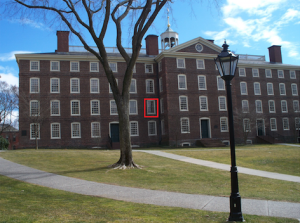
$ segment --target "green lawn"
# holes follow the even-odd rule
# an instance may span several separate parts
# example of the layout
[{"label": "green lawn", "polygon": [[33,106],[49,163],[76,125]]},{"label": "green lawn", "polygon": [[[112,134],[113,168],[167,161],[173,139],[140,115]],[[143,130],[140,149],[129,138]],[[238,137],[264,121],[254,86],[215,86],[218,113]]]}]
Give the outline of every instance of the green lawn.
[{"label": "green lawn", "polygon": [[[120,223],[151,222],[156,222],[160,223],[167,222],[199,222],[203,223],[218,222],[225,222],[228,217],[228,213],[222,213],[188,209],[163,207],[152,205],[137,204],[96,197],[81,195],[62,191],[38,186],[11,179],[0,175],[0,223],[11,223],[16,222],[21,223],[46,222],[53,223],[70,222],[74,223],[79,222],[116,222]],[[248,215],[243,214],[246,222],[252,223],[267,223],[274,222],[276,223],[299,222],[294,219],[289,219]]]},{"label": "green lawn", "polygon": [[[121,170],[115,170],[107,168],[108,165],[117,161],[119,156],[119,151],[72,150],[19,150],[0,153],[0,156],[9,160],[28,166],[42,170],[62,175],[99,182],[124,186],[189,193],[223,196],[230,196],[230,175],[229,171],[224,171],[196,165],[173,160],[140,152],[134,152],[133,156],[136,163],[143,166],[143,169]],[[300,202],[300,184],[296,183],[270,179],[242,174],[239,174],[239,179],[240,193],[243,198],[249,198],[273,200],[285,201]]]}]

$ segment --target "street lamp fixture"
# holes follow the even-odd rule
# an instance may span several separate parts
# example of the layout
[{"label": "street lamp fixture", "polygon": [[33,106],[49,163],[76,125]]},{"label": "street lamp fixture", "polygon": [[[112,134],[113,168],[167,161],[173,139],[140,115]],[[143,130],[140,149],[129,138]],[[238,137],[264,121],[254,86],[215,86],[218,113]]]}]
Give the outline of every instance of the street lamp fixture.
[{"label": "street lamp fixture", "polygon": [[239,193],[238,182],[238,173],[236,163],[235,146],[234,131],[233,116],[232,105],[231,82],[235,74],[236,69],[238,62],[239,56],[235,56],[233,53],[228,51],[229,44],[228,46],[225,41],[222,46],[223,50],[218,56],[215,60],[215,63],[222,79],[225,81],[227,94],[228,114],[229,129],[230,139],[231,163],[231,184],[230,207],[230,213],[228,221],[244,221],[242,214],[241,207],[241,197]]}]

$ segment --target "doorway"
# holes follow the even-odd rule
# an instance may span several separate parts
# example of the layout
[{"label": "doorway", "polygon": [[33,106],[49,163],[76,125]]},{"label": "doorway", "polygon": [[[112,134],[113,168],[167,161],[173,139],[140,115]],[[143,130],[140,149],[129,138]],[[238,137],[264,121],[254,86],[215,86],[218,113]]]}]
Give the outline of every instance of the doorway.
[{"label": "doorway", "polygon": [[201,132],[201,138],[210,138],[210,134],[209,123],[209,119],[202,119],[200,120]]},{"label": "doorway", "polygon": [[119,124],[117,123],[111,123],[110,126],[110,135],[112,142],[117,142],[121,141],[119,139]]},{"label": "doorway", "polygon": [[264,136],[264,121],[260,119],[261,120],[257,120],[256,122],[257,128],[257,135],[260,136]]}]

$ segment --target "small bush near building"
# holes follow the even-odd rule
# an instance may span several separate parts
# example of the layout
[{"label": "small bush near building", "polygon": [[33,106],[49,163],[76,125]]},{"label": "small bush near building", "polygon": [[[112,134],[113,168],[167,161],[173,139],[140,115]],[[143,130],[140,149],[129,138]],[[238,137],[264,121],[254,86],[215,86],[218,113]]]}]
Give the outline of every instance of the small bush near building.
[{"label": "small bush near building", "polygon": [[6,139],[1,136],[0,137],[0,150],[7,150],[9,145],[9,143]]}]

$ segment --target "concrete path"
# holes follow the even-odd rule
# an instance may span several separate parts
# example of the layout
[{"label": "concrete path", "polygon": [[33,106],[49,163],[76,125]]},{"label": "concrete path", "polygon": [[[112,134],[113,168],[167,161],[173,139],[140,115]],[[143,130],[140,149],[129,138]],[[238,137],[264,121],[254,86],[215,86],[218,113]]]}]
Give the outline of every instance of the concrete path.
[{"label": "concrete path", "polygon": [[[229,198],[203,195],[187,194],[163,191],[134,188],[111,185],[72,178],[49,173],[11,162],[0,157],[0,174],[12,178],[29,183],[85,195],[98,196],[112,199],[138,203],[159,205],[162,206],[179,207],[211,211],[224,212],[229,212]],[[300,219],[300,203],[283,202],[263,200],[245,199],[242,198],[242,210],[243,214],[248,214],[266,216],[282,217]]]},{"label": "concrete path", "polygon": [[[230,165],[218,163],[210,161],[202,160],[183,156],[169,153],[156,150],[139,150],[139,151],[159,156],[172,159],[189,163],[191,163],[204,166],[223,170],[228,171],[230,171]],[[300,177],[291,175],[282,174],[271,172],[257,170],[248,168],[240,167],[238,165],[238,172],[241,173],[245,174],[258,176],[263,177],[280,180],[295,182],[300,183]]]}]

